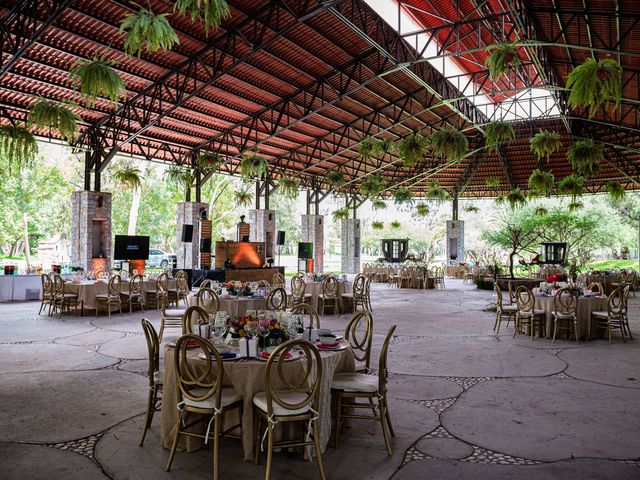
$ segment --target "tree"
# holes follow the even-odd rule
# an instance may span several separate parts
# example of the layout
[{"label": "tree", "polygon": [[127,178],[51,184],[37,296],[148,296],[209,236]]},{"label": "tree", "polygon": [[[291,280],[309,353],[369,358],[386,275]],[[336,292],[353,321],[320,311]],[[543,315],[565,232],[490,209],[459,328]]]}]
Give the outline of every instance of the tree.
[{"label": "tree", "polygon": [[142,183],[143,178],[140,169],[130,164],[124,164],[117,169],[113,175],[113,179],[132,191],[132,197],[129,212],[129,217],[127,231],[127,235],[132,236],[136,234],[136,230],[139,213],[141,199]]}]

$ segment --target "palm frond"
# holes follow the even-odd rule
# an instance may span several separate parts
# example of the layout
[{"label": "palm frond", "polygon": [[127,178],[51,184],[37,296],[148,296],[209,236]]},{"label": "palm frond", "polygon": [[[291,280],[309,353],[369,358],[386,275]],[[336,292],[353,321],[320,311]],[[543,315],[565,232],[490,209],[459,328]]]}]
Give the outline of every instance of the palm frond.
[{"label": "palm frond", "polygon": [[81,94],[85,96],[86,100],[86,107],[91,108],[100,96],[104,97],[112,102],[117,103],[118,99],[126,93],[126,89],[124,81],[116,72],[113,68],[117,61],[107,59],[106,53],[99,57],[95,57],[89,61],[81,59],[75,62],[71,67],[69,74],[69,79],[75,90],[79,87]]},{"label": "palm frond", "polygon": [[396,147],[399,156],[405,166],[411,166],[423,159],[426,147],[424,138],[417,132],[415,132],[397,142]]},{"label": "palm frond", "polygon": [[489,68],[489,76],[492,81],[494,81],[507,72],[512,69],[520,66],[521,62],[514,43],[502,43],[504,44],[492,45],[486,49],[490,55],[486,58],[485,63]]},{"label": "palm frond", "polygon": [[570,146],[567,152],[567,157],[575,173],[586,178],[597,174],[600,170],[600,163],[603,159],[603,152],[602,148],[594,143],[593,140],[581,140],[577,141]]},{"label": "palm frond", "polygon": [[487,125],[484,132],[485,144],[488,149],[498,151],[503,144],[514,139],[515,139],[515,129],[511,123],[503,121],[494,121]]},{"label": "palm frond", "polygon": [[373,230],[380,230],[384,229],[384,222],[380,221],[373,221],[371,225]]},{"label": "palm frond", "polygon": [[298,197],[300,190],[300,184],[298,180],[294,178],[290,177],[283,177],[278,180],[277,186],[280,192],[285,198],[294,199]]},{"label": "palm frond", "polygon": [[64,103],[48,100],[42,97],[38,97],[38,100],[31,107],[29,112],[28,123],[30,127],[34,126],[38,129],[43,129],[56,130],[62,138],[68,141],[72,140],[78,135],[79,131],[77,122],[81,121],[81,117],[77,114],[68,108],[74,104]]},{"label": "palm frond", "polygon": [[567,79],[566,88],[570,90],[568,101],[569,106],[574,109],[581,107],[588,108],[590,119],[594,116],[600,106],[604,105],[609,106],[613,98],[614,104],[613,111],[619,108],[621,100],[621,91],[622,67],[613,59],[604,59],[599,61],[589,56],[582,64],[572,70]]},{"label": "palm frond", "polygon": [[620,203],[625,198],[626,194],[625,188],[621,183],[613,181],[609,181],[606,186],[606,189],[613,203],[616,204]]},{"label": "palm frond", "polygon": [[9,125],[4,125],[0,127],[0,154],[7,159],[10,171],[12,165],[16,164],[21,170],[33,164],[38,153],[38,145],[34,136],[27,128]]},{"label": "palm frond", "polygon": [[532,197],[544,197],[549,196],[554,185],[554,177],[552,173],[547,171],[542,171],[539,169],[532,170],[532,172],[528,180],[529,195]]},{"label": "palm frond", "polygon": [[193,22],[200,19],[203,23],[205,28],[205,32],[208,36],[209,28],[215,29],[219,26],[222,20],[230,16],[228,4],[225,0],[176,0],[174,6],[174,10],[176,10],[181,14],[189,14]]},{"label": "palm frond", "polygon": [[134,166],[128,164],[123,166],[117,170],[113,174],[113,178],[120,183],[131,189],[136,189],[141,188],[143,179],[141,170]]},{"label": "palm frond", "polygon": [[433,152],[435,157],[445,159],[449,161],[458,161],[462,159],[467,152],[468,148],[468,142],[467,138],[464,134],[457,130],[446,128],[435,132],[429,137],[429,147]]},{"label": "palm frond", "polygon": [[171,50],[174,45],[179,43],[179,38],[167,19],[168,14],[156,14],[150,9],[140,7],[139,12],[128,14],[122,19],[120,31],[126,34],[124,43],[125,51],[130,55],[137,55],[139,59],[144,45],[146,45],[146,50],[151,53],[161,50]]},{"label": "palm frond", "polygon": [[254,152],[254,153],[244,156],[240,162],[241,175],[247,179],[258,178],[262,178],[266,172],[268,165],[267,159]]},{"label": "palm frond", "polygon": [[408,203],[412,202],[413,195],[410,189],[406,187],[398,187],[393,194],[395,204],[399,205],[404,203]]},{"label": "palm frond", "polygon": [[561,137],[558,132],[546,131],[540,131],[533,136],[530,140],[530,145],[532,153],[535,155],[538,161],[542,161],[543,160],[548,161],[553,153],[559,151],[562,146]]}]

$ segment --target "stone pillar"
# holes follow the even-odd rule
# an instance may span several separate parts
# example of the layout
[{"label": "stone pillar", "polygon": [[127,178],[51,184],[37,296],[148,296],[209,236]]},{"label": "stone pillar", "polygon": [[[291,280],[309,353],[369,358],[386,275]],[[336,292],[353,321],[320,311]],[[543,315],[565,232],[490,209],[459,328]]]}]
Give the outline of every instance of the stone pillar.
[{"label": "stone pillar", "polygon": [[360,223],[360,219],[355,219],[351,218],[341,220],[341,269],[342,273],[359,273],[360,269],[360,240],[361,236]]},{"label": "stone pillar", "polygon": [[447,262],[453,262],[458,263],[464,261],[464,221],[460,220],[448,220],[446,223],[446,256]]},{"label": "stone pillar", "polygon": [[[195,269],[199,268],[200,234],[200,220],[203,216],[202,213],[204,210],[204,218],[208,217],[208,212],[209,204],[200,202],[179,202],[177,206],[177,214],[176,229],[177,239],[176,246],[177,268],[184,269]],[[183,225],[193,225],[193,233],[191,242],[182,242]]]},{"label": "stone pillar", "polygon": [[72,221],[71,244],[71,265],[82,268],[87,272],[98,269],[110,271],[112,263],[112,204],[111,193],[87,191],[72,192]]},{"label": "stone pillar", "polygon": [[249,210],[250,237],[250,241],[255,242],[265,242],[265,254],[266,258],[275,258],[276,252],[276,214],[274,210],[256,209]]},{"label": "stone pillar", "polygon": [[323,273],[323,261],[324,257],[323,253],[324,245],[324,216],[320,215],[302,215],[301,220],[301,242],[306,242],[313,243],[314,247],[313,253],[314,267],[315,272],[319,273]]}]

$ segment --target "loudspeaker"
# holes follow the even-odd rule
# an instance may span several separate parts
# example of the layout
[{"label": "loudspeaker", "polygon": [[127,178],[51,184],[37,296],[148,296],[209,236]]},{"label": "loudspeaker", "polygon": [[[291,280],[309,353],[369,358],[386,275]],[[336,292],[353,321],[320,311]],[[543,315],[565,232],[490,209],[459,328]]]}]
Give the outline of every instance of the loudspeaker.
[{"label": "loudspeaker", "polygon": [[182,232],[182,236],[181,241],[184,243],[191,243],[193,239],[193,225],[191,224],[184,224],[183,227]]},{"label": "loudspeaker", "polygon": [[211,253],[212,241],[210,238],[202,238],[200,244],[200,252],[203,253]]},{"label": "loudspeaker", "polygon": [[285,231],[278,231],[277,234],[277,245],[279,246],[283,246],[285,243]]}]

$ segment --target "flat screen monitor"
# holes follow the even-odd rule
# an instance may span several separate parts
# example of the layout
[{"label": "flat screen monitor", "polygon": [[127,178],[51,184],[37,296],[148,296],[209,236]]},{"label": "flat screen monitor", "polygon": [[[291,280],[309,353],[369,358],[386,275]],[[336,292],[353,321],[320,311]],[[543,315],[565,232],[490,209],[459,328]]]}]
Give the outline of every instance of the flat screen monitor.
[{"label": "flat screen monitor", "polygon": [[313,258],[313,243],[299,242],[298,249],[298,258],[301,259],[308,259]]},{"label": "flat screen monitor", "polygon": [[115,235],[114,256],[114,260],[148,260],[149,254],[149,236],[133,236]]}]

